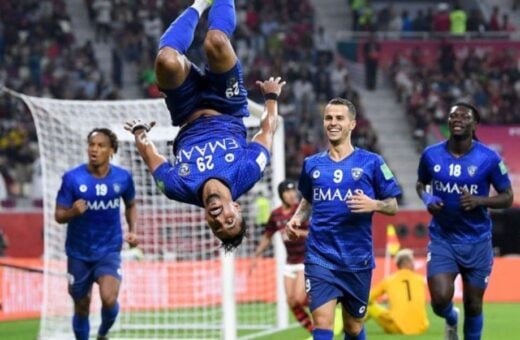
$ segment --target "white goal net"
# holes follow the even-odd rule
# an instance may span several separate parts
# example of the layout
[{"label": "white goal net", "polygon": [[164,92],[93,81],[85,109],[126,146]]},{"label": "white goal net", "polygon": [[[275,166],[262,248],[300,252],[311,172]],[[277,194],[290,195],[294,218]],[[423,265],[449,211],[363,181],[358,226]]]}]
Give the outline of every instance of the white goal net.
[{"label": "white goal net", "polygon": [[[149,339],[232,339],[287,326],[287,311],[280,272],[284,254],[281,242],[276,242],[275,251],[276,256],[266,257],[252,274],[248,272],[249,260],[263,231],[255,227],[255,199],[260,192],[267,192],[273,206],[279,202],[272,189],[284,178],[283,124],[280,125],[273,150],[272,164],[266,171],[263,180],[240,199],[249,230],[243,244],[230,256],[225,256],[219,248],[219,243],[205,224],[203,209],[169,200],[160,193],[136,150],[132,136],[121,128],[127,119],[139,118],[146,121],[155,120],[158,124],[150,134],[162,154],[171,155],[171,144],[177,130],[170,125],[170,117],[163,100],[107,101],[71,101],[28,97],[22,95],[34,118],[37,129],[43,174],[45,239],[44,264],[44,288],[40,335],[41,339],[69,339],[73,337],[71,328],[72,302],[67,292],[66,261],[64,250],[66,226],[54,222],[55,197],[64,172],[74,166],[86,161],[87,133],[95,127],[108,127],[116,132],[120,141],[119,150],[113,162],[132,171],[135,182],[139,216],[137,229],[142,253],[125,250],[123,254],[123,281],[119,299],[122,311],[110,333],[110,338]],[[100,320],[100,302],[96,284],[92,293],[91,321],[91,337],[96,335]],[[250,103],[254,115],[245,120],[250,134],[258,129],[259,104]]]}]

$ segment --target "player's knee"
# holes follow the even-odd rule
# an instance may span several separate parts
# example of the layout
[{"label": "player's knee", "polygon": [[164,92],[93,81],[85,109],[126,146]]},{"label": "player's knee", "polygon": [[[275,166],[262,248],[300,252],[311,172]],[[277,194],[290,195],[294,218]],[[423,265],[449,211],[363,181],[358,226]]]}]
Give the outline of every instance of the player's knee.
[{"label": "player's knee", "polygon": [[184,68],[184,63],[181,55],[176,51],[172,49],[161,49],[156,57],[155,64],[155,70],[158,75],[163,74],[168,74],[177,73],[181,72]]},{"label": "player's knee", "polygon": [[89,315],[90,300],[89,298],[85,298],[80,300],[74,301],[74,312],[82,317],[88,317]]},{"label": "player's knee", "polygon": [[465,315],[472,317],[475,316],[482,314],[482,301],[480,300],[472,300],[468,301],[464,301],[464,307]]},{"label": "player's knee", "polygon": [[431,306],[433,311],[436,315],[441,316],[442,316],[450,302],[450,300],[446,299],[441,299],[443,300],[438,299],[440,300],[434,301],[432,299]]},{"label": "player's knee", "polygon": [[115,294],[112,294],[102,297],[102,303],[104,308],[111,308],[115,306],[117,302],[117,295]]},{"label": "player's knee", "polygon": [[356,336],[360,334],[363,328],[363,323],[361,322],[355,321],[351,321],[349,322],[344,322],[344,332],[348,334],[350,336]]},{"label": "player's knee", "polygon": [[216,30],[212,30],[208,32],[204,41],[204,49],[208,57],[208,58],[218,60],[222,59],[226,54],[226,52],[230,45],[229,39],[226,34],[220,31]]}]

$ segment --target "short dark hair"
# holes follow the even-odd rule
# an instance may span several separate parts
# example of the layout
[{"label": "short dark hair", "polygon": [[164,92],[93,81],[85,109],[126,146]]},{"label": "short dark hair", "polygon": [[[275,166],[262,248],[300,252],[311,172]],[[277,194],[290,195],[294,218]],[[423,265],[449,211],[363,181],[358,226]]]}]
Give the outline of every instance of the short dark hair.
[{"label": "short dark hair", "polygon": [[464,102],[458,102],[454,104],[453,103],[452,107],[461,106],[471,110],[473,114],[474,120],[478,123],[480,123],[481,118],[480,113],[476,107],[468,103]]},{"label": "short dark hair", "polygon": [[247,226],[244,220],[241,224],[241,229],[239,233],[233,237],[227,239],[221,240],[222,242],[221,246],[224,250],[226,253],[231,252],[235,249],[239,247],[242,242],[246,234],[247,230]]},{"label": "short dark hair", "polygon": [[116,134],[111,130],[107,128],[94,128],[88,133],[87,137],[87,141],[88,143],[91,137],[94,133],[101,133],[105,135],[109,138],[111,145],[111,146],[114,150],[114,153],[117,153],[118,149],[118,139]]},{"label": "short dark hair", "polygon": [[326,104],[329,105],[342,105],[347,106],[349,113],[352,119],[355,119],[357,114],[357,111],[353,103],[350,101],[346,99],[339,97],[337,97],[332,99]]}]

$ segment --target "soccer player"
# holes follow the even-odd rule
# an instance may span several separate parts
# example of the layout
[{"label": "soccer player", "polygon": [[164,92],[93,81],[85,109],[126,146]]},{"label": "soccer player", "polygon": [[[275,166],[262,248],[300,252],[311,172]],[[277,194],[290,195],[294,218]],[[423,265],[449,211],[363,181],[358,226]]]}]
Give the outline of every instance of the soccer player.
[{"label": "soccer player", "polygon": [[306,247],[305,264],[306,290],[309,297],[314,326],[313,335],[314,339],[332,339],[336,305],[338,301],[342,304],[345,339],[366,339],[363,322],[368,302],[372,272],[375,265],[372,250],[372,238],[371,229],[373,212],[378,212],[389,215],[395,214],[398,209],[396,197],[401,193],[391,171],[379,155],[351,146],[351,134],[356,125],[356,108],[350,101],[340,98],[334,98],[326,106],[323,113],[323,123],[328,142],[328,150],[309,157],[305,159],[299,182],[299,189],[303,197],[296,212],[287,225],[291,236],[303,223],[311,217]]},{"label": "soccer player", "polygon": [[[125,128],[134,134],[138,151],[152,173],[159,188],[169,199],[204,207],[207,222],[215,235],[221,240],[226,250],[231,250],[241,244],[245,231],[239,205],[235,200],[260,180],[269,161],[273,136],[277,126],[277,99],[285,83],[279,77],[257,82],[265,98],[265,110],[261,122],[261,129],[253,138],[251,143],[246,142],[246,130],[242,119],[249,115],[247,107],[247,92],[244,87],[242,69],[230,41],[236,24],[234,0],[217,0],[213,1],[195,0],[171,25],[161,38],[155,69],[159,87],[166,97],[166,103],[170,112],[173,125],[182,127],[174,143],[175,164],[170,164],[155,148],[152,142],[147,139],[146,132],[155,124],[136,120],[127,122]],[[210,5],[209,16],[209,29],[205,37],[204,46],[208,62],[204,73],[186,58],[185,54],[192,41],[199,18]]]},{"label": "soccer player", "polygon": [[[402,249],[396,255],[395,259],[398,270],[392,275],[386,278],[374,287],[370,294],[369,303],[367,310],[367,319],[372,318],[383,328],[386,333],[394,334],[415,335],[422,334],[428,329],[429,325],[426,309],[426,290],[424,277],[414,272],[414,259],[412,250],[408,249]],[[375,301],[384,294],[388,303],[388,307],[379,304]]]},{"label": "soccer player", "polygon": [[299,199],[296,189],[296,184],[290,180],[284,180],[278,186],[278,192],[279,196],[282,201],[282,205],[272,211],[262,238],[255,251],[254,258],[252,261],[250,271],[251,271],[257,266],[257,260],[270,244],[273,234],[278,231],[282,233],[287,253],[287,258],[284,271],[284,285],[288,303],[295,317],[301,325],[312,333],[312,322],[308,314],[305,309],[307,305],[307,299],[304,282],[304,263],[305,240],[308,232],[306,224],[303,228],[297,230],[298,235],[290,240],[286,234],[286,224],[294,213],[298,205]]},{"label": "soccer player", "polygon": [[67,223],[66,250],[69,281],[69,291],[74,303],[73,329],[76,339],[88,339],[90,330],[89,313],[92,286],[94,282],[98,283],[102,307],[101,312],[102,322],[98,331],[98,339],[105,339],[119,312],[119,305],[117,301],[121,280],[121,252],[123,240],[120,213],[120,202],[123,198],[128,232],[124,237],[131,247],[137,246],[138,241],[135,231],[137,213],[134,184],[131,174],[126,170],[110,163],[111,157],[118,151],[117,135],[107,128],[95,128],[88,135],[88,163],[79,165],[63,174],[62,183],[57,195],[55,213],[55,220],[59,223]]},{"label": "soccer player", "polygon": [[[480,119],[478,109],[466,103],[457,103],[451,107],[448,117],[449,140],[427,147],[422,154],[418,168],[417,192],[432,216],[429,231],[431,242],[429,242],[427,272],[432,308],[437,315],[445,319],[446,325],[445,339],[457,339],[458,309],[453,307],[454,281],[457,274],[461,274],[463,283],[464,319],[464,336],[466,340],[480,339],[483,326],[482,304],[492,267],[493,259],[491,223],[488,208],[501,209],[511,207],[513,200],[513,193],[506,166],[497,153],[477,140],[475,136],[476,127]],[[497,193],[490,196],[491,184]],[[427,185],[431,186],[431,191],[426,190]]]}]

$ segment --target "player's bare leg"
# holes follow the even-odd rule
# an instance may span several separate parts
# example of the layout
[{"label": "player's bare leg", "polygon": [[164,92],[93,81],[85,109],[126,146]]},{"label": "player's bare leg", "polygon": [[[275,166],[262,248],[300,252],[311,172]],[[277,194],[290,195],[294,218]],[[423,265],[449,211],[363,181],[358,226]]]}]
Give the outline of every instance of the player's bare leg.
[{"label": "player's bare leg", "polygon": [[475,339],[480,339],[483,327],[483,298],[485,289],[473,286],[464,280],[463,289],[464,311],[464,339],[472,340]]},{"label": "player's bare leg", "polygon": [[184,82],[190,71],[191,65],[185,54],[192,42],[197,24],[201,15],[210,5],[212,1],[206,0],[195,0],[193,5],[186,9],[169,27],[164,33],[160,40],[159,51],[155,61],[155,71],[159,87],[163,89],[174,89],[180,86]]},{"label": "player's bare leg", "polygon": [[452,300],[454,295],[454,283],[457,273],[441,273],[428,278],[428,286],[430,291],[432,308],[435,314],[445,319],[446,320],[445,329],[445,340],[458,340],[458,335],[457,331],[458,325],[458,315],[459,313],[457,308],[453,306]]},{"label": "player's bare leg", "polygon": [[236,27],[236,18],[234,0],[215,0],[209,11],[209,28],[204,43],[204,49],[208,59],[209,69],[215,73],[223,73],[229,71],[236,63],[238,59],[230,41],[230,39]]},{"label": "player's bare leg", "polygon": [[85,339],[86,340],[88,339],[90,330],[89,317],[89,310],[91,299],[91,293],[89,292],[86,296],[80,299],[74,300],[74,308],[73,325],[73,329],[76,339],[81,340]]},{"label": "player's bare leg", "polygon": [[364,327],[364,318],[356,318],[347,311],[344,306],[342,306],[343,322],[345,335],[345,339],[366,339]]},{"label": "player's bare leg", "polygon": [[116,319],[119,312],[119,305],[117,300],[120,288],[120,281],[116,278],[109,275],[99,277],[98,282],[100,294],[102,305],[101,313],[102,317],[102,322],[98,331],[98,339],[102,339],[105,338],[108,332],[114,323]]},{"label": "player's bare leg", "polygon": [[287,297],[287,302],[293,313],[298,322],[311,333],[313,328],[312,322],[305,308],[307,304],[307,297],[305,291],[304,274],[304,270],[296,272],[296,277],[292,277],[284,276],[284,284],[285,290]]}]

